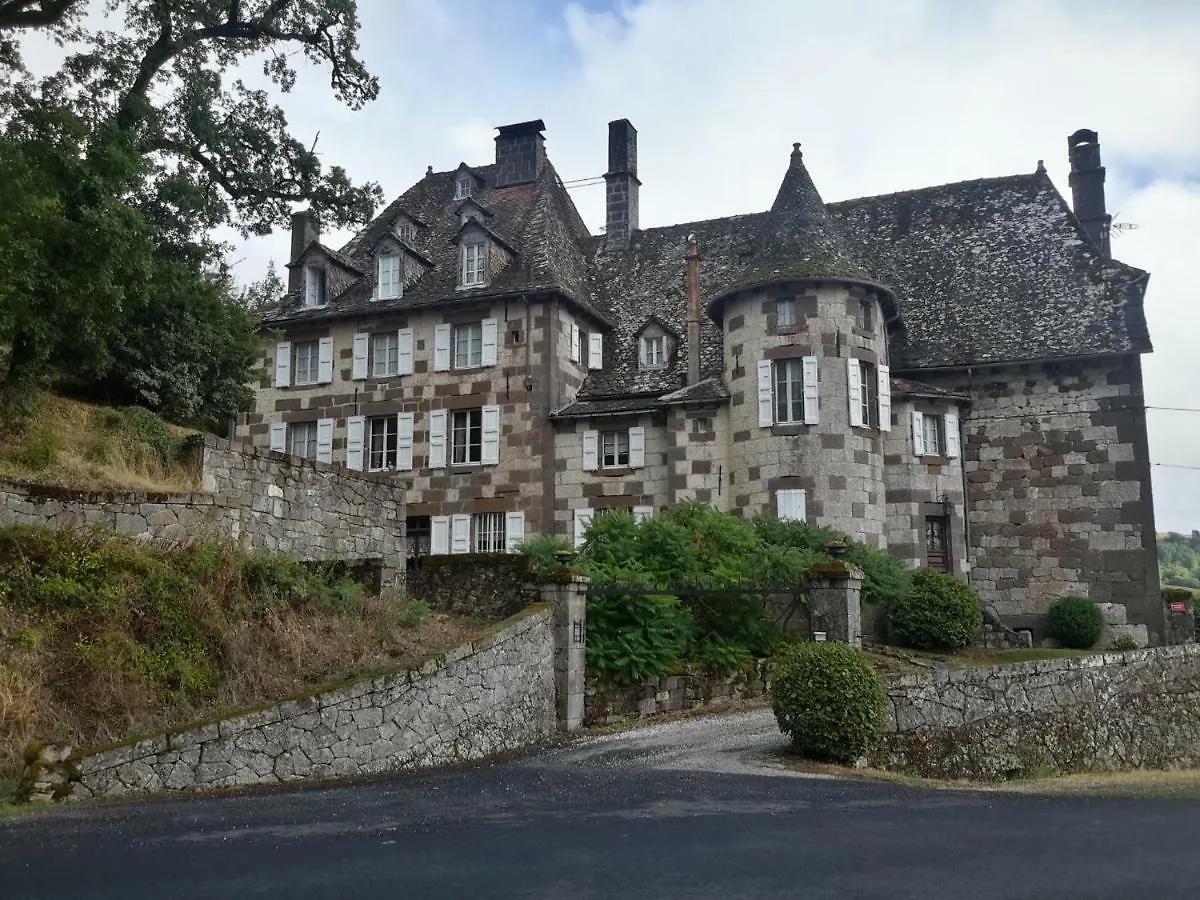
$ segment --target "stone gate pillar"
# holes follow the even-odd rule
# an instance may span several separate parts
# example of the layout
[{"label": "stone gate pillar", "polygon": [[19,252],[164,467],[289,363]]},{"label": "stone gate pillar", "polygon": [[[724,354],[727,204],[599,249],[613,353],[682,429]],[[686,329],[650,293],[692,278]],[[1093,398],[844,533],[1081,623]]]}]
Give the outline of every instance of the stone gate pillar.
[{"label": "stone gate pillar", "polygon": [[827,641],[846,643],[855,647],[862,647],[861,591],[863,572],[852,565],[839,561],[814,564],[809,571],[809,591],[811,599],[811,625],[813,632],[825,632]]},{"label": "stone gate pillar", "polygon": [[542,601],[552,604],[554,612],[555,649],[554,654],[555,686],[558,726],[560,730],[573,731],[582,727],[584,712],[586,654],[586,597],[590,580],[583,576],[573,575],[568,582],[539,584]]}]

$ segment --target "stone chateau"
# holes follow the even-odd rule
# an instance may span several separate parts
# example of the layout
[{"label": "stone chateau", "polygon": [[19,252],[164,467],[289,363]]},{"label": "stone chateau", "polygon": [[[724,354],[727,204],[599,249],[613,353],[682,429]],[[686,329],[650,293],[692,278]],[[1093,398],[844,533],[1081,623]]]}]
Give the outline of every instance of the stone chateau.
[{"label": "stone chateau", "polygon": [[308,214],[294,217],[287,295],[267,315],[266,385],[236,432],[261,447],[393,476],[406,487],[409,553],[504,552],[535,533],[580,537],[593,516],[617,508],[641,514],[693,499],[748,517],[762,511],[833,527],[918,565],[936,565],[968,579],[1013,625],[1034,624],[1051,600],[1069,593],[1126,604],[1130,621],[1146,623],[1155,642],[1162,633],[1140,355],[1151,350],[1142,307],[1149,274],[1112,259],[1097,133],[1082,129],[1069,137],[1071,206],[1038,163],[1036,171],[826,204],[794,145],[770,210],[666,227],[640,228],[636,130],[627,119],[609,124],[605,234],[591,235],[546,154],[541,120],[499,127],[494,163],[428,172],[340,250],[325,245]]}]

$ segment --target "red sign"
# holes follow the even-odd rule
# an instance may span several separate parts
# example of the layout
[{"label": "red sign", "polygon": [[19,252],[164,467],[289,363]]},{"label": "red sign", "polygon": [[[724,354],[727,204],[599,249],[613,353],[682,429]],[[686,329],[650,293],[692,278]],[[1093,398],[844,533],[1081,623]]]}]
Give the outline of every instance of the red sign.
[{"label": "red sign", "polygon": [[1186,612],[1186,603],[1181,601],[1172,601],[1170,604],[1171,612],[1176,613],[1182,613]]}]

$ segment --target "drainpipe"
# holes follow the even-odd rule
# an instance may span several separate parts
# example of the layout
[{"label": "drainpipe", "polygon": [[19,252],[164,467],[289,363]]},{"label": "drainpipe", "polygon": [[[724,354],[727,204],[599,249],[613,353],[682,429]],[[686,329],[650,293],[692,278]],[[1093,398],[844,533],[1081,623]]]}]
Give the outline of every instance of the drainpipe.
[{"label": "drainpipe", "polygon": [[688,307],[687,324],[688,368],[687,385],[695,385],[700,381],[701,363],[700,334],[700,300],[699,269],[700,259],[695,234],[688,236],[688,245],[686,259],[686,276]]}]

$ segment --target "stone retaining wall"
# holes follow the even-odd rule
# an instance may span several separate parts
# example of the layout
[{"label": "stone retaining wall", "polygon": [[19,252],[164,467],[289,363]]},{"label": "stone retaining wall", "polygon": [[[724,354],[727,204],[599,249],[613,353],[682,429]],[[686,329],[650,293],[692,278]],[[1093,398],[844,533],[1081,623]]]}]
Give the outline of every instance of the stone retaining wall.
[{"label": "stone retaining wall", "polygon": [[770,686],[768,660],[760,660],[731,673],[712,674],[699,667],[688,667],[682,672],[632,685],[617,685],[591,674],[586,680],[584,704],[584,721],[586,725],[605,724],[622,720],[630,716],[649,716],[668,712],[698,708],[718,699],[738,699],[766,696]]},{"label": "stone retaining wall", "polygon": [[1200,646],[1190,644],[1139,651],[890,677],[887,688],[889,713],[885,746],[873,761],[878,765],[936,778],[998,779],[1045,772],[1200,766]]},{"label": "stone retaining wall", "polygon": [[35,800],[66,799],[168,791],[190,791],[415,769],[479,759],[528,746],[555,732],[554,634],[553,609],[541,603],[515,617],[490,636],[462,646],[420,668],[357,681],[265,709],[99,751],[64,755],[49,747],[26,774]]}]

